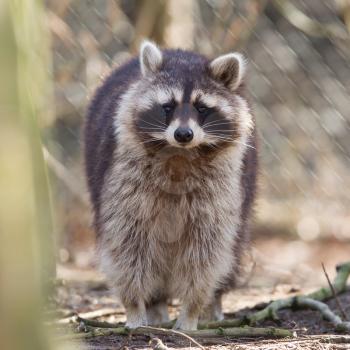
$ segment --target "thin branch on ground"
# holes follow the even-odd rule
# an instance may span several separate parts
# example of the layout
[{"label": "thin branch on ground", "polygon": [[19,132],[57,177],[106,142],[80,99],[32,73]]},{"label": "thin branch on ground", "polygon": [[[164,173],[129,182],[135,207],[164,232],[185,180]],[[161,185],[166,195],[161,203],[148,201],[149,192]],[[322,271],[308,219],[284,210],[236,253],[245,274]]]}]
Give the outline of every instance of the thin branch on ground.
[{"label": "thin branch on ground", "polygon": [[200,322],[198,326],[198,329],[209,329],[224,328],[239,327],[245,324],[244,319],[245,318],[239,318],[235,319],[226,319],[219,321]]},{"label": "thin branch on ground", "polygon": [[[198,329],[210,329],[223,328],[238,327],[244,325],[244,318],[239,318],[235,319],[227,319],[220,321],[199,322]],[[102,328],[118,328],[124,325],[123,323],[114,323],[94,320],[88,319],[81,316],[81,314],[75,316],[75,320],[83,323],[88,326]],[[160,328],[171,329],[177,320],[173,320],[159,325]]]},{"label": "thin branch on ground", "polygon": [[[124,311],[114,308],[103,308],[97,310],[89,311],[84,313],[80,313],[79,316],[74,312],[70,313],[72,314],[63,318],[62,318],[55,322],[57,324],[67,324],[76,321],[80,317],[85,320],[89,319],[91,321],[96,318],[113,315],[120,314],[124,313],[122,312]],[[102,327],[103,328],[108,328],[107,324],[106,327]],[[101,326],[96,325],[98,326],[96,327],[101,327]]]},{"label": "thin branch on ground", "polygon": [[[336,267],[337,273],[337,274],[334,281],[333,282],[333,286],[336,293],[338,294],[345,291],[346,289],[346,283],[348,278],[350,274],[350,262],[346,262],[348,263],[341,264]],[[321,301],[326,300],[332,297],[333,294],[330,288],[324,287],[314,292],[307,295],[307,297],[317,300]]]},{"label": "thin branch on ground", "polygon": [[[131,330],[125,327],[111,328],[96,328],[89,325],[85,325],[85,333],[72,334],[71,337],[75,339],[96,337],[101,336],[105,336],[113,334],[120,335],[128,335],[131,333],[134,335],[147,335],[151,334],[156,335],[177,335],[184,336],[195,343],[194,338],[202,338],[233,337],[231,338],[240,337],[270,337],[275,338],[292,337],[296,336],[293,332],[289,330],[271,327],[269,328],[258,328],[246,326],[242,327],[227,328],[207,329],[188,331],[179,331],[171,329],[152,327],[141,327]],[[64,337],[64,339],[69,338],[70,337]]]},{"label": "thin branch on ground", "polygon": [[205,348],[190,336],[184,332],[172,329],[156,328],[158,327],[143,326],[145,327],[139,327],[145,330],[149,330],[153,332],[162,332],[165,334],[172,334],[181,336],[187,339],[191,342],[199,347],[203,350],[205,349]]},{"label": "thin branch on ground", "polygon": [[78,315],[76,315],[75,318],[76,321],[83,324],[87,326],[99,328],[119,328],[124,326],[124,323],[121,322],[113,323],[103,321],[99,321],[85,318]]},{"label": "thin branch on ground", "polygon": [[85,318],[93,319],[105,316],[116,315],[125,313],[124,312],[122,308],[102,308],[100,309],[99,309],[82,313],[78,314],[82,317]]},{"label": "thin branch on ground", "polygon": [[323,262],[322,261],[322,265],[323,271],[324,273],[330,288],[332,292],[334,298],[337,304],[339,310],[342,315],[343,319],[348,321],[347,315],[346,314],[341,304],[336,292],[335,291],[333,285],[330,280],[329,276],[326,270]]},{"label": "thin branch on ground", "polygon": [[147,335],[150,333],[157,335],[168,334],[175,334],[183,336],[190,340],[198,346],[192,337],[199,338],[234,337],[291,337],[295,334],[289,330],[276,328],[259,328],[244,326],[246,324],[252,325],[259,322],[269,319],[278,320],[277,311],[287,308],[300,307],[307,307],[319,311],[324,317],[335,325],[337,331],[350,332],[350,322],[345,322],[338,316],[333,313],[326,304],[322,302],[339,293],[344,292],[347,288],[346,283],[350,273],[350,262],[337,266],[337,274],[334,281],[328,288],[324,287],[306,295],[294,296],[289,298],[276,300],[270,303],[263,309],[243,318],[231,319],[200,323],[197,331],[178,331],[170,329],[174,324],[174,321],[161,325],[161,328],[153,327],[141,327],[131,330],[118,323],[112,323],[86,319],[80,316],[76,316],[76,320],[81,325],[85,327],[86,333],[70,335],[75,338],[86,338],[113,334],[122,335]]},{"label": "thin branch on ground", "polygon": [[305,297],[299,296],[301,297],[296,297],[295,301],[295,305],[302,308],[304,307],[319,311],[325,319],[331,322],[335,327],[337,331],[340,331],[349,333],[350,331],[350,322],[343,322],[341,318],[338,316],[332,311],[331,310],[328,305],[320,301],[315,300]]},{"label": "thin branch on ground", "polygon": [[152,337],[149,343],[153,350],[169,350],[169,349],[162,341],[162,340],[156,337]]},{"label": "thin branch on ground", "polygon": [[[248,316],[249,324],[254,324],[263,321],[267,319],[278,319],[277,312],[279,310],[293,307],[295,304],[296,297],[292,297],[285,299],[280,299],[272,302],[266,307],[264,309],[252,314],[253,315]],[[349,276],[350,272],[350,262],[337,266],[337,275],[333,283],[334,291],[338,293],[345,291],[346,287],[346,282]],[[319,301],[323,301],[329,299],[333,294],[332,290],[328,287],[324,287],[303,297]]]}]

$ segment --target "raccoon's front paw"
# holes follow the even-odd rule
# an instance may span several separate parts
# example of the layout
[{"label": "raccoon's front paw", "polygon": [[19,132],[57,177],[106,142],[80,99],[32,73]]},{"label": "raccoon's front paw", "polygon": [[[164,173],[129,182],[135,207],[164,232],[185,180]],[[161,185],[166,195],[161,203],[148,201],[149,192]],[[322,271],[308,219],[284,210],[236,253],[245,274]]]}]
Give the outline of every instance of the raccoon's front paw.
[{"label": "raccoon's front paw", "polygon": [[148,325],[147,321],[147,317],[145,311],[138,308],[126,308],[126,314],[127,318],[126,327],[129,328],[134,329],[139,327],[146,326]]},{"label": "raccoon's front paw", "polygon": [[197,330],[198,321],[198,317],[193,318],[187,317],[179,317],[176,322],[173,328],[175,329],[184,330],[188,331]]}]

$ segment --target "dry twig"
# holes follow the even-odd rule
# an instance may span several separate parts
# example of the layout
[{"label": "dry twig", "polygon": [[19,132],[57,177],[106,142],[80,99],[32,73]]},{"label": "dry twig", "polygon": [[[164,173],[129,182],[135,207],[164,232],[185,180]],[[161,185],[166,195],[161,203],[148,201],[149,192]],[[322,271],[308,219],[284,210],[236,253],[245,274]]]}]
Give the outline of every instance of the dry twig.
[{"label": "dry twig", "polygon": [[337,304],[339,310],[342,315],[342,317],[346,320],[348,320],[347,316],[343,308],[337,295],[335,291],[332,283],[331,282],[327,272],[325,268],[324,263],[322,263],[323,272],[324,272],[326,278],[333,295],[334,298]]},{"label": "dry twig", "polygon": [[187,339],[191,342],[199,347],[203,350],[205,349],[205,348],[190,336],[189,337],[188,332],[184,332],[172,329],[156,328],[158,327],[143,326],[145,327],[139,327],[142,329],[147,331],[148,330],[152,331],[153,332],[168,334],[172,334],[181,336]]},{"label": "dry twig", "polygon": [[157,350],[169,350],[169,349],[162,341],[162,340],[156,337],[152,337],[149,343],[152,348],[152,349]]},{"label": "dry twig", "polygon": [[184,331],[182,332],[170,329],[174,325],[174,321],[163,324],[161,328],[153,327],[141,327],[131,330],[123,326],[119,323],[102,322],[94,320],[85,319],[79,316],[75,318],[80,324],[84,326],[87,333],[76,334],[73,338],[86,338],[113,334],[124,335],[130,335],[130,333],[137,335],[158,334],[172,334],[180,335],[188,339],[198,346],[204,348],[192,338],[241,337],[290,337],[295,335],[290,331],[285,329],[273,328],[268,328],[240,327],[245,324],[254,324],[269,319],[278,319],[277,311],[285,308],[298,307],[308,307],[319,311],[325,318],[333,323],[338,331],[346,332],[350,332],[350,322],[343,322],[339,316],[335,315],[323,301],[338,293],[342,292],[346,290],[346,282],[350,274],[350,262],[337,266],[337,274],[333,284],[331,282],[329,287],[324,287],[316,291],[305,296],[303,295],[273,301],[263,309],[248,316],[248,317],[203,323],[199,324],[198,330],[194,331]]},{"label": "dry twig", "polygon": [[[96,328],[90,325],[98,323],[96,321],[86,320],[85,328],[88,332],[74,335],[74,338],[87,338],[99,336],[115,334],[122,335],[128,335],[131,331],[133,335],[149,335],[147,334],[162,335],[166,334],[171,335],[180,335],[185,337],[195,343],[195,340],[191,337],[198,338],[237,337],[277,337],[275,338],[292,337],[296,335],[289,330],[277,328],[258,328],[246,326],[242,327],[209,329],[203,329],[191,331],[179,331],[171,329],[152,327],[141,327],[131,330],[125,327],[113,327],[112,323],[110,328]],[[84,324],[85,320],[80,318],[79,317],[80,322]],[[105,321],[100,323],[105,326]]]},{"label": "dry twig", "polygon": [[328,305],[322,302],[305,297],[299,296],[301,297],[296,297],[295,301],[295,305],[299,307],[304,307],[311,308],[311,309],[319,311],[325,319],[331,322],[335,326],[337,331],[345,332],[349,333],[350,331],[350,322],[343,322],[339,316],[338,316],[333,312],[331,310],[328,306]]},{"label": "dry twig", "polygon": [[[262,321],[268,319],[278,319],[277,315],[277,311],[286,308],[292,307],[295,303],[296,297],[289,297],[291,298],[277,300],[272,302],[265,308],[249,316],[248,319],[250,324],[254,324]],[[346,287],[346,282],[349,276],[350,272],[350,262],[337,266],[337,275],[333,283],[333,287],[335,292],[337,293],[345,291]],[[305,296],[304,297],[318,301],[323,301],[329,298],[333,295],[332,290],[328,287],[324,287],[316,291]]]}]

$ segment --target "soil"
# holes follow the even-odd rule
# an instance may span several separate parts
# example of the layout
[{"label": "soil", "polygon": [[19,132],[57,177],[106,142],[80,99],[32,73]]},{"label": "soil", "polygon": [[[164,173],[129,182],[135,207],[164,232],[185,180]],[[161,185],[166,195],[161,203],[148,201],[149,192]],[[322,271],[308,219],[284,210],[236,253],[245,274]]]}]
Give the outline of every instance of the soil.
[{"label": "soil", "polygon": [[[301,254],[301,246],[294,243],[280,241],[268,244],[265,237],[263,242],[255,245],[258,252],[254,257],[255,261],[248,278],[243,287],[231,292],[224,297],[223,308],[226,318],[240,317],[256,311],[266,305],[269,301],[301,294],[306,294],[327,284],[326,280],[321,267],[321,261],[324,262],[332,280],[335,274],[334,266],[336,262],[343,262],[348,259],[349,245],[329,242],[304,244],[303,249],[304,261]],[[260,349],[264,350],[325,349],[350,349],[350,335],[336,333],[333,325],[323,319],[317,311],[301,309],[296,310],[286,309],[278,312],[279,322],[268,320],[256,326],[263,327],[278,327],[292,330],[296,334],[296,338],[282,339],[252,338],[240,338],[200,339],[199,342],[207,349],[226,349],[243,350]],[[72,313],[77,313],[86,318],[91,318],[102,321],[115,322],[125,322],[125,316],[124,309],[120,303],[110,292],[103,277],[97,273],[95,269],[90,267],[79,268],[75,265],[60,265],[57,273],[65,282],[58,287],[55,302],[59,313],[58,318],[67,323],[72,317]],[[70,349],[104,350],[151,349],[149,336],[134,336],[130,337],[111,335],[90,338],[80,342],[76,340],[70,341]],[[167,347],[185,349],[196,347],[187,340],[180,336],[158,336]],[[339,295],[338,299],[349,320],[350,320],[350,289]],[[175,299],[169,308],[171,318],[175,318],[179,307],[179,302]],[[331,299],[326,302],[336,314],[340,315],[335,299]],[[67,335],[67,325],[58,327],[61,334]],[[272,261],[277,254],[282,254],[284,260]],[[288,261],[296,261],[295,265],[291,265]],[[298,250],[298,260],[294,254]],[[76,324],[72,324],[72,328],[77,329]]]},{"label": "soil", "polygon": [[[216,339],[198,340],[203,345],[209,349],[213,349],[225,347],[231,349],[342,349],[350,349],[350,335],[343,335],[336,333],[332,324],[324,320],[318,312],[310,310],[292,310],[286,309],[278,312],[279,322],[269,320],[256,325],[260,327],[277,327],[293,330],[298,337],[291,339],[266,339],[262,338],[248,339],[243,338],[235,339],[222,338]],[[106,285],[103,281],[92,280],[81,282],[69,282],[58,288],[57,300],[60,309],[68,316],[72,311],[81,314],[88,318],[95,317],[90,312],[99,312],[108,314],[94,319],[112,322],[125,321],[124,310],[118,301],[111,296]],[[283,285],[273,291],[263,288],[246,288],[237,290],[225,296],[224,301],[225,318],[240,317],[256,311],[265,306],[268,297],[279,298],[288,297],[295,294],[304,293],[304,290],[296,290],[294,286]],[[130,339],[122,336],[101,336],[87,339],[80,344],[80,348],[93,350],[122,349],[141,349],[150,348],[148,336],[134,336]],[[172,336],[160,336],[163,343],[170,348],[193,348],[188,340]],[[350,320],[350,290],[337,297]],[[239,300],[244,302],[249,299],[256,302],[256,306],[239,308]],[[172,318],[176,315],[179,305],[176,301],[169,307]],[[332,310],[339,314],[335,300],[331,299],[327,303]],[[73,348],[79,348],[79,342],[73,341]]]}]

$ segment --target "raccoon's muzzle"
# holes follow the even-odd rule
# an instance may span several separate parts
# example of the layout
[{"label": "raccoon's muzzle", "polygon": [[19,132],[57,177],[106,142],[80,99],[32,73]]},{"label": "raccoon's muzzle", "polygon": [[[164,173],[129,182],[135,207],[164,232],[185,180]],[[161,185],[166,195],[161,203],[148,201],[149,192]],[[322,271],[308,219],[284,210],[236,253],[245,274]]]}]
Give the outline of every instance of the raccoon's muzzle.
[{"label": "raccoon's muzzle", "polygon": [[193,140],[194,135],[193,131],[191,128],[187,127],[179,127],[175,130],[174,135],[174,137],[176,141],[182,144],[184,144],[188,143]]}]

